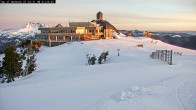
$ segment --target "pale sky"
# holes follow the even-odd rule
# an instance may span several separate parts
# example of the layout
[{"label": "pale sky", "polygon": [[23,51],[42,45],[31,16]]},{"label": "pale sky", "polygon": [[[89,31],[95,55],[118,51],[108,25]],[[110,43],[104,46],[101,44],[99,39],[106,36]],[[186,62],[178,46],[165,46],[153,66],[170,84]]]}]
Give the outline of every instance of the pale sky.
[{"label": "pale sky", "polygon": [[0,4],[0,30],[9,28],[18,27],[27,23],[28,22],[38,22],[43,23],[50,26],[60,23],[65,26],[70,21],[90,21],[96,18],[96,14],[99,10],[104,14],[104,18],[114,25],[118,29],[125,29],[130,30],[134,29],[145,30],[151,31],[149,30],[176,31],[196,31],[196,0],[56,0],[56,4]]}]

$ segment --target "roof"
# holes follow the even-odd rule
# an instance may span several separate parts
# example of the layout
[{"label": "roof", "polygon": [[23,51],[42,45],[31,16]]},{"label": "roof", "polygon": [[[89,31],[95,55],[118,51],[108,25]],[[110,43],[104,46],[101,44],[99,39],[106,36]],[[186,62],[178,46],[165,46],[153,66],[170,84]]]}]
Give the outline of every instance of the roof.
[{"label": "roof", "polygon": [[96,22],[97,24],[101,24],[99,25],[104,27],[103,28],[107,29],[111,29],[116,30],[116,29],[112,24],[105,20],[92,20],[92,22]]},{"label": "roof", "polygon": [[103,14],[103,13],[99,11],[97,14]]},{"label": "roof", "polygon": [[59,22],[59,24],[54,27],[63,27]]},{"label": "roof", "polygon": [[92,27],[91,23],[89,22],[69,22],[69,26],[72,27]]}]

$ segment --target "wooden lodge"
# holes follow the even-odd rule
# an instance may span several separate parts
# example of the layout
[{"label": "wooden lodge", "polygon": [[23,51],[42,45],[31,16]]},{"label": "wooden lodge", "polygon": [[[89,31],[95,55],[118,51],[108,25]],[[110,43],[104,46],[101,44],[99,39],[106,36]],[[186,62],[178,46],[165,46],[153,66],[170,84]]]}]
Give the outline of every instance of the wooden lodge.
[{"label": "wooden lodge", "polygon": [[42,32],[41,33],[36,35],[36,38],[44,43],[44,45],[51,47],[54,46],[60,45],[66,42],[79,41],[84,40],[88,40],[107,39],[113,39],[114,35],[113,36],[113,31],[117,29],[107,21],[105,20],[103,20],[103,14],[100,12],[98,12],[97,15],[97,19],[90,22],[69,22],[69,26],[68,27],[64,27],[60,24],[54,27],[46,27],[40,28],[38,29]]}]

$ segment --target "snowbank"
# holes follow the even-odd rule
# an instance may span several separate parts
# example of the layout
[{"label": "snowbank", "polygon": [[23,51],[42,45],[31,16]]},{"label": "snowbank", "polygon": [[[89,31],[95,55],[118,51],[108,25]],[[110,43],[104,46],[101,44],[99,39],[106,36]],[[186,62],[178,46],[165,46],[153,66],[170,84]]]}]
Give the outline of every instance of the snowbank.
[{"label": "snowbank", "polygon": [[171,37],[176,37],[180,38],[182,36],[178,35],[174,35]]},{"label": "snowbank", "polygon": [[127,36],[121,33],[117,33],[115,30],[113,33],[115,38],[120,39],[122,37],[124,37]]}]

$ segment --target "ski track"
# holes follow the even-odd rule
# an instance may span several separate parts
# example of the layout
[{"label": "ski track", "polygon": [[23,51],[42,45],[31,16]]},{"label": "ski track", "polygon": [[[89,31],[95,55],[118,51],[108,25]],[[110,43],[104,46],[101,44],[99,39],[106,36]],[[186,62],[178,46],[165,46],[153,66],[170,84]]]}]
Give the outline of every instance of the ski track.
[{"label": "ski track", "polygon": [[183,110],[187,110],[183,104],[179,96],[178,90],[180,85],[178,85],[176,89],[176,95],[177,99],[181,106],[182,106]]}]

